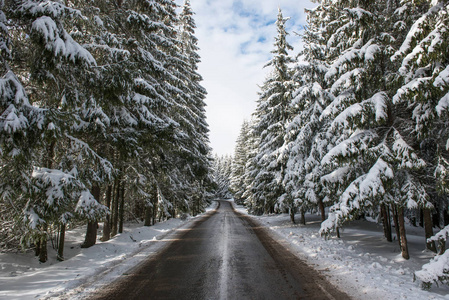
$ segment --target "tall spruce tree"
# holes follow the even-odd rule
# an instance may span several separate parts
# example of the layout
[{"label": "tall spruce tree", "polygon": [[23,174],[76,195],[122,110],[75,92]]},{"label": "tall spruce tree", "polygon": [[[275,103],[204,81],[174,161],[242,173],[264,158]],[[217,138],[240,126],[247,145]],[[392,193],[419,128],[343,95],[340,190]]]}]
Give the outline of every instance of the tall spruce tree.
[{"label": "tall spruce tree", "polygon": [[182,165],[186,180],[190,185],[189,191],[185,193],[190,195],[188,201],[192,207],[203,207],[205,199],[205,186],[209,182],[210,156],[209,158],[210,151],[208,133],[209,131],[205,113],[205,103],[206,91],[201,84],[202,78],[198,71],[198,65],[200,62],[200,57],[198,54],[198,40],[195,36],[196,25],[193,17],[194,13],[188,0],[184,2],[179,18],[179,34],[178,32],[179,45],[182,61],[179,70],[181,77],[179,88],[184,92],[183,96],[179,95],[175,110],[176,120],[180,123],[184,134],[181,140],[180,155],[177,156],[182,159],[176,165]]},{"label": "tall spruce tree", "polygon": [[[1,180],[0,191],[1,228],[0,233],[3,241],[11,241],[1,246],[11,247],[18,243],[25,230],[20,226],[16,226],[16,222],[23,218],[23,209],[27,200],[24,194],[30,189],[32,162],[36,156],[31,147],[36,127],[36,121],[40,119],[43,111],[31,105],[25,88],[11,66],[12,58],[12,37],[7,25],[14,28],[16,24],[8,12],[12,7],[5,7],[3,0],[0,4],[0,76],[0,101],[1,105],[0,128],[0,176]],[[8,17],[4,12],[4,8],[8,14]]]},{"label": "tall spruce tree", "polygon": [[[73,29],[74,24],[82,17],[80,11],[54,1],[10,1],[8,6],[11,17],[21,21],[11,28],[14,36],[12,44],[14,48],[13,68],[19,70],[18,74],[23,81],[31,103],[43,110],[40,119],[36,121],[35,142],[32,149],[37,155],[33,161],[35,165],[31,175],[33,188],[28,194],[29,198],[25,208],[26,215],[25,219],[29,230],[25,237],[29,241],[33,241],[37,246],[41,262],[45,262],[47,258],[46,244],[49,226],[56,226],[60,228],[61,243],[60,248],[62,252],[66,224],[73,218],[98,219],[106,213],[105,207],[100,204],[89,191],[94,178],[100,180],[103,175],[108,176],[112,168],[109,162],[100,157],[86,142],[80,140],[83,122],[80,110],[90,95],[86,87],[92,68],[96,66],[96,62],[92,55],[69,34],[68,28]],[[73,35],[76,30],[69,30]],[[59,259],[63,259],[61,251]],[[27,34],[30,38],[24,38]]]},{"label": "tall spruce tree", "polygon": [[[300,86],[295,92],[292,103],[292,111],[293,117],[287,128],[285,139],[286,147],[288,150],[288,157],[286,173],[284,179],[285,191],[295,203],[304,218],[304,212],[308,210],[313,210],[319,208],[323,219],[324,215],[325,195],[322,191],[320,182],[321,168],[320,163],[324,150],[323,148],[328,144],[324,143],[322,134],[323,128],[323,122],[320,118],[322,111],[330,102],[333,97],[322,87],[326,84],[322,81],[324,65],[315,57],[306,58],[304,55],[303,59],[311,60],[300,63],[297,67],[297,71],[295,77]],[[304,52],[311,51],[314,46],[312,40],[306,40],[306,44]],[[309,28],[305,36],[310,35],[310,30]],[[301,220],[305,225],[305,218]]]},{"label": "tall spruce tree", "polygon": [[248,143],[250,139],[249,134],[250,128],[250,124],[248,121],[244,121],[241,128],[240,133],[236,141],[236,144],[234,154],[232,161],[231,172],[230,189],[234,196],[234,200],[239,204],[243,204],[244,200],[243,194],[246,188],[244,181],[244,177],[246,172],[246,165],[249,159],[249,145]]},{"label": "tall spruce tree", "polygon": [[255,133],[260,136],[260,140],[258,144],[258,153],[255,158],[256,174],[252,192],[253,197],[258,202],[258,206],[262,207],[265,213],[272,212],[277,204],[285,205],[293,217],[296,210],[294,206],[294,202],[281,196],[284,195],[283,179],[285,175],[286,161],[287,156],[283,148],[285,131],[290,117],[290,104],[294,87],[291,65],[294,61],[287,51],[294,49],[287,41],[287,33],[285,25],[289,18],[284,18],[280,9],[276,23],[278,35],[275,39],[275,49],[272,51],[273,57],[266,67],[272,67],[271,72],[261,88],[260,97],[254,114],[257,121],[254,128]]},{"label": "tall spruce tree", "polygon": [[[410,133],[417,142],[419,151],[427,165],[424,174],[426,191],[431,197],[434,206],[438,208],[443,218],[439,226],[444,227],[444,215],[448,208],[447,197],[448,193],[447,184],[448,158],[449,160],[448,141],[449,137],[447,127],[448,123],[449,91],[449,56],[448,52],[449,28],[449,1],[433,1],[420,4],[414,4],[414,9],[422,9],[423,4],[426,9],[414,23],[401,46],[392,58],[400,64],[399,72],[404,80],[393,99],[395,104],[407,107],[406,113],[413,127]],[[447,282],[448,277],[447,266],[447,259],[448,255],[445,246],[448,233],[446,226],[432,238],[432,227],[426,231],[427,243],[438,242],[440,255],[435,257],[416,274],[417,278],[426,286],[430,286],[432,283]]]},{"label": "tall spruce tree", "polygon": [[[385,3],[358,3],[353,5],[341,3],[338,19],[343,20],[342,29],[336,31],[340,36],[339,46],[340,56],[331,64],[325,78],[330,83],[330,91],[335,97],[334,101],[323,111],[323,117],[329,120],[328,135],[338,137],[333,148],[323,157],[321,164],[328,174],[321,179],[326,187],[336,198],[327,221],[322,224],[321,232],[324,233],[331,228],[338,228],[344,220],[351,219],[370,209],[377,211],[384,205],[391,207],[397,221],[396,228],[399,228],[400,244],[404,258],[409,259],[404,222],[404,210],[408,208],[432,207],[419,176],[419,170],[425,166],[425,161],[419,157],[413,147],[414,141],[408,138],[410,127],[403,120],[403,107],[395,106],[392,99],[396,91],[395,78],[396,66],[389,61],[400,41],[394,38],[397,24],[393,14],[397,9],[392,1]],[[336,41],[336,37],[331,37],[330,41]],[[348,31],[351,36],[345,36]]]},{"label": "tall spruce tree", "polygon": [[215,190],[215,198],[220,199],[228,199],[232,197],[230,190],[230,184],[232,169],[232,157],[227,155],[223,156],[217,156],[217,154],[214,158],[213,169],[213,176],[216,187]]},{"label": "tall spruce tree", "polygon": [[248,124],[248,129],[246,135],[247,138],[246,143],[246,153],[245,172],[243,175],[243,186],[244,188],[241,192],[242,196],[244,200],[244,204],[247,208],[249,213],[259,215],[263,214],[264,210],[263,206],[259,205],[259,200],[257,197],[255,187],[254,185],[258,170],[255,159],[258,152],[258,148],[260,136],[256,134],[254,129],[258,121],[253,115]]}]

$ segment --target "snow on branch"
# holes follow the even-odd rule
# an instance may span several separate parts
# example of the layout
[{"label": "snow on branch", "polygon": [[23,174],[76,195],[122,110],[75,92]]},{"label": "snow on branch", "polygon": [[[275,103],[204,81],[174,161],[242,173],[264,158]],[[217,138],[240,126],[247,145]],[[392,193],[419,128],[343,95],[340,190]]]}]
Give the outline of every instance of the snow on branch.
[{"label": "snow on branch", "polygon": [[331,124],[331,128],[334,128],[339,125],[344,125],[342,126],[347,127],[353,122],[352,120],[364,121],[364,111],[371,110],[377,122],[385,121],[388,117],[388,106],[387,108],[388,95],[384,92],[379,92],[369,99],[365,100],[360,103],[356,103],[352,105],[347,108],[337,116]]},{"label": "snow on branch", "polygon": [[95,221],[109,213],[109,209],[105,206],[99,203],[94,197],[88,190],[82,191],[76,206],[75,211],[81,218],[86,219],[90,221]]},{"label": "snow on branch", "polygon": [[394,173],[390,165],[381,158],[379,158],[366,175],[366,177],[361,181],[359,189],[360,191],[360,198],[363,199],[374,198],[383,196],[386,192],[384,186],[384,182],[388,181],[394,177]]},{"label": "snow on branch", "polygon": [[414,180],[409,176],[406,181],[401,188],[401,192],[403,195],[403,199],[407,208],[410,209],[416,209],[419,207],[426,207],[432,210],[433,206],[428,200],[428,195],[424,187],[418,182]]},{"label": "snow on branch", "polygon": [[81,12],[79,10],[71,8],[59,2],[53,1],[37,1],[23,0],[21,5],[19,7],[19,11],[22,13],[30,14],[34,16],[45,15],[50,16],[54,18],[59,18],[67,16],[81,16]]},{"label": "snow on branch", "polygon": [[417,78],[411,81],[397,90],[397,92],[393,97],[393,103],[396,104],[400,103],[407,95],[414,93],[418,93],[423,90],[425,90],[425,85],[430,83],[432,79],[432,77],[426,77],[422,78]]},{"label": "snow on branch", "polygon": [[19,113],[13,104],[11,104],[2,114],[0,117],[0,129],[8,134],[12,134],[16,132],[21,131],[27,128],[28,126],[28,121],[26,117],[20,112]]},{"label": "snow on branch", "polygon": [[32,174],[33,181],[35,186],[34,190],[35,196],[33,200],[30,200],[25,211],[27,225],[34,229],[42,222],[56,221],[59,222],[67,222],[75,213],[80,219],[97,220],[107,214],[108,208],[100,204],[93,196],[88,189],[77,177],[76,172],[65,172],[61,170],[35,167]]},{"label": "snow on branch", "polygon": [[398,163],[399,168],[412,169],[416,169],[421,168],[426,166],[425,161],[419,158],[414,151],[412,147],[408,145],[408,143],[404,140],[399,132],[396,129],[394,132],[394,142],[392,147],[395,157],[395,159]]},{"label": "snow on branch", "polygon": [[367,149],[368,149],[368,145],[370,141],[377,137],[377,134],[372,131],[368,130],[361,131],[359,130],[354,132],[350,138],[345,140],[330,150],[323,158],[321,162],[321,166],[327,165],[332,163],[332,161],[338,157],[342,158],[346,158],[359,153]]},{"label": "snow on branch", "polygon": [[[381,158],[379,158],[366,174],[360,176],[350,183],[348,187],[343,192],[339,198],[338,202],[331,207],[331,211],[327,220],[321,224],[320,235],[326,235],[339,226],[346,220],[351,218],[361,209],[365,207],[369,207],[373,205],[373,200],[382,198],[387,191],[385,187],[385,183],[394,177],[394,173],[390,165]],[[345,168],[341,168],[324,177],[320,180],[332,182],[344,181],[344,176],[349,170]]]},{"label": "snow on branch", "polygon": [[[413,46],[414,41],[419,40],[417,37],[421,36],[424,33],[426,26],[433,14],[437,13],[440,8],[439,4],[438,6],[433,7],[426,13],[417,20],[412,26],[399,50],[392,56],[391,60],[394,61],[405,55]],[[408,63],[408,60],[403,60],[407,63]]]},{"label": "snow on branch", "polygon": [[26,210],[25,209],[23,221],[30,226],[30,228],[34,230],[35,229],[40,225],[45,223],[45,220],[39,217],[39,216],[35,211],[33,208],[31,208]]},{"label": "snow on branch", "polygon": [[73,39],[63,28],[59,28],[54,20],[47,16],[42,16],[34,21],[32,25],[32,33],[36,34],[42,37],[45,44],[45,48],[51,52],[56,56],[60,55],[74,62],[79,59],[87,63],[87,64],[96,65],[96,61],[89,51],[84,48]]},{"label": "snow on branch", "polygon": [[449,236],[449,225],[446,226],[436,234],[430,238],[427,239],[427,242],[431,242],[433,241],[437,242],[442,241],[440,240],[446,241]]},{"label": "snow on branch", "polygon": [[332,172],[328,174],[321,177],[321,182],[333,184],[336,183],[343,183],[343,181],[348,177],[346,176],[350,173],[351,169],[349,166],[344,166],[340,168],[339,168]]},{"label": "snow on branch", "polygon": [[435,79],[433,84],[435,87],[439,87],[442,88],[449,85],[449,66],[448,66],[442,71],[441,71]]},{"label": "snow on branch", "polygon": [[326,236],[330,234],[330,233],[341,225],[341,221],[342,217],[341,216],[341,212],[337,211],[335,212],[329,212],[328,217],[324,222],[322,222],[319,232],[321,236]]},{"label": "snow on branch", "polygon": [[163,211],[166,217],[172,217],[172,216],[169,211],[169,210],[173,208],[173,204],[165,198],[160,187],[159,188],[159,184],[157,184],[157,196],[159,208],[160,207]]},{"label": "snow on branch", "polygon": [[[440,191],[447,194],[449,192],[448,188],[448,184],[449,180],[448,181],[449,173],[448,171],[449,163],[447,160],[440,156],[438,159],[438,163],[435,169],[434,174],[434,175],[437,180],[437,186]],[[446,146],[448,149],[449,144]]]},{"label": "snow on branch", "polygon": [[45,189],[45,193],[47,197],[46,201],[49,206],[53,206],[53,205],[57,200],[64,199],[67,189],[76,185],[75,181],[75,177],[71,174],[66,173],[62,171],[53,169],[35,167],[32,174],[32,178],[37,179],[37,185],[41,188]]},{"label": "snow on branch", "polygon": [[346,106],[354,101],[354,95],[352,92],[346,91],[334,98],[334,99],[322,112],[320,116],[320,121],[324,121],[328,118],[335,118],[341,111],[345,109]]},{"label": "snow on branch", "polygon": [[15,105],[19,105],[30,106],[26,92],[24,88],[18,79],[12,71],[8,71],[0,80],[0,104],[4,105],[11,102],[15,104]]},{"label": "snow on branch", "polygon": [[145,29],[149,31],[150,32],[154,32],[158,30],[166,31],[170,31],[172,29],[168,27],[162,22],[157,22],[151,19],[149,16],[145,14],[141,14],[135,11],[130,11],[129,14],[130,14],[127,19],[127,22],[131,24],[135,24],[144,25]]},{"label": "snow on branch", "polygon": [[365,62],[369,62],[374,60],[376,54],[382,51],[382,48],[378,45],[374,43],[376,40],[372,39],[367,42],[360,48],[354,46],[357,44],[362,43],[362,38],[355,43],[353,47],[349,48],[343,55],[339,56],[337,60],[332,64],[328,70],[325,75],[325,79],[329,80],[338,74],[345,73],[354,61],[360,60],[364,60]]},{"label": "snow on branch", "polygon": [[363,9],[359,7],[354,7],[356,8],[346,8],[343,10],[347,12],[354,18],[360,19],[365,18],[372,17],[373,15],[372,13]]},{"label": "snow on branch", "polygon": [[95,163],[95,170],[91,165],[89,169],[93,174],[93,180],[98,181],[111,180],[115,170],[111,162],[97,154],[87,143],[81,140],[70,135],[66,134],[67,139],[70,141],[70,149],[73,159],[73,161],[77,161],[81,164],[85,163],[86,159],[91,162],[94,161]]},{"label": "snow on branch", "polygon": [[444,112],[444,111],[448,110],[449,106],[449,93],[448,93],[442,97],[439,101],[437,107],[436,105],[436,110],[439,116],[441,116]]},{"label": "snow on branch", "polygon": [[358,83],[362,82],[361,81],[361,77],[364,75],[365,71],[363,68],[356,68],[345,73],[336,80],[332,85],[330,90],[332,94],[337,94],[339,90],[344,90],[353,88],[356,86],[358,89]]},{"label": "snow on branch", "polygon": [[423,265],[421,270],[415,272],[416,278],[422,282],[424,287],[430,287],[431,284],[440,282],[447,283],[449,278],[449,251],[447,251],[443,254],[435,257],[428,263]]}]

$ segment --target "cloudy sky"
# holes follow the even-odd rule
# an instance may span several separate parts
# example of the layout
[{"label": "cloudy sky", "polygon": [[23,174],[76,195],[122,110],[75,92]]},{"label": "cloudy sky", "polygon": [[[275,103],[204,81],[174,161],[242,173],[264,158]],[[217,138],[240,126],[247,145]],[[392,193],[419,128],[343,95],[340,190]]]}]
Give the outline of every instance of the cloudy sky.
[{"label": "cloudy sky", "polygon": [[[191,6],[195,13],[196,35],[199,40],[200,54],[202,62],[199,66],[199,73],[204,77],[203,85],[209,93],[206,100],[207,108],[207,120],[210,127],[210,140],[214,153],[221,155],[233,153],[236,139],[239,133],[243,120],[249,119],[255,108],[258,97],[259,86],[263,83],[268,69],[263,69],[264,65],[270,60],[276,31],[275,23],[279,6],[282,10],[284,17],[291,17],[287,25],[290,36],[290,43],[296,48],[292,54],[296,54],[301,46],[300,38],[292,32],[300,32],[305,23],[304,8],[310,8],[316,6],[309,1],[297,0],[191,0]],[[177,4],[182,4],[185,0],[177,0]]]}]

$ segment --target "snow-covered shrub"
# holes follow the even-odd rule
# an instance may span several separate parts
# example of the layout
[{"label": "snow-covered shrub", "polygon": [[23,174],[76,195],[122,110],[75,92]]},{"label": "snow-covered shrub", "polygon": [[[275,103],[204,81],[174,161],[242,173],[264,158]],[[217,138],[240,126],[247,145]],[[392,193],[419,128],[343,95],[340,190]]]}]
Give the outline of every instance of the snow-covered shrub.
[{"label": "snow-covered shrub", "polygon": [[[445,284],[449,284],[449,251],[447,251],[431,259],[429,263],[423,265],[422,269],[415,273],[415,279],[420,281],[424,289],[429,289],[433,283],[439,284],[438,282]],[[435,235],[427,240],[428,242],[432,241],[436,241],[440,242],[445,243],[449,235],[449,225],[448,225]]]}]

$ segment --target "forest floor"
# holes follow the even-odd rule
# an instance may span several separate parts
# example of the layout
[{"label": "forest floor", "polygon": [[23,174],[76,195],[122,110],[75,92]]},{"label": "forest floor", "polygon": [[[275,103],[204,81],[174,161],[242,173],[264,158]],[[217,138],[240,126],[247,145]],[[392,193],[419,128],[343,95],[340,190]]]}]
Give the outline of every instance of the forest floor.
[{"label": "forest floor", "polygon": [[[407,233],[411,260],[404,260],[401,256],[397,240],[389,243],[384,239],[382,227],[373,221],[361,220],[348,223],[341,234],[341,240],[334,237],[326,240],[319,236],[320,218],[314,215],[306,215],[307,225],[292,225],[287,214],[253,217],[256,221],[270,229],[274,237],[280,240],[287,241],[296,255],[304,259],[312,266],[328,277],[329,281],[356,299],[449,299],[449,287],[433,285],[431,291],[425,291],[420,288],[419,283],[414,281],[414,273],[434,255],[425,249],[423,229],[419,227],[407,226]],[[87,249],[81,249],[80,245],[84,238],[85,227],[81,227],[68,232],[65,250],[65,261],[59,262],[55,259],[56,254],[49,245],[49,261],[41,265],[31,252],[25,253],[0,253],[0,299],[67,299],[67,295],[75,295],[80,298],[87,293],[94,282],[111,282],[136,265],[146,257],[160,250],[164,245],[158,241],[180,229],[188,228],[198,216],[184,221],[174,218],[147,228],[138,223],[127,224],[123,233],[106,242],[98,241],[97,245]],[[234,205],[239,212],[246,213],[245,207]],[[214,203],[208,210],[214,209]]]}]

